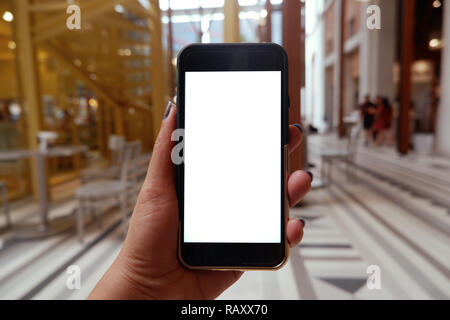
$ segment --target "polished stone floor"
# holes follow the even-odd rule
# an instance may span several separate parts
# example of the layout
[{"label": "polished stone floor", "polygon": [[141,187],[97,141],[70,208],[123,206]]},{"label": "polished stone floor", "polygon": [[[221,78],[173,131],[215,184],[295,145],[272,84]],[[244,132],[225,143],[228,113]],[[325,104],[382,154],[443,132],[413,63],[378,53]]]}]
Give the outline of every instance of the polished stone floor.
[{"label": "polished stone floor", "polygon": [[[447,201],[450,197],[450,159],[414,154],[403,158],[390,148],[358,147],[356,155],[356,166],[351,168],[351,180],[345,175],[345,166],[338,162],[333,164],[332,181],[323,186],[320,171],[322,150],[345,150],[345,142],[337,140],[332,136],[312,136],[308,140],[310,162],[314,164],[315,188],[305,199],[300,206],[291,210],[291,216],[304,218],[307,222],[304,239],[300,246],[291,250],[289,262],[282,270],[274,272],[247,272],[238,283],[221,295],[220,299],[450,299],[450,206]],[[38,241],[19,241],[14,238],[14,230],[5,230],[3,217],[0,218],[0,299],[85,299],[89,293],[119,252],[123,241],[119,212],[113,211],[105,215],[101,228],[94,223],[88,226],[84,245],[78,243],[73,229],[65,233]],[[13,225],[22,225],[36,221],[37,205],[29,200],[12,204]],[[71,265],[78,265],[81,269],[81,290],[68,290],[66,284],[68,276],[66,269]],[[75,203],[71,200],[54,207],[51,213],[53,217],[73,212]],[[374,288],[367,284],[370,268],[377,268],[380,288]]]}]

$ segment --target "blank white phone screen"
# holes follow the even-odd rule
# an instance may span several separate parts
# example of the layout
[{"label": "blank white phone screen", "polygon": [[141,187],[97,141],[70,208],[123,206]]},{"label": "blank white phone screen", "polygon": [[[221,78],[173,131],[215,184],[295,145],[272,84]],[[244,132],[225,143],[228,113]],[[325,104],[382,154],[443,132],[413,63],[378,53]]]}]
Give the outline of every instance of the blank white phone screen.
[{"label": "blank white phone screen", "polygon": [[281,71],[229,71],[225,72],[185,72],[185,91],[184,182],[184,242],[191,243],[281,243]]}]

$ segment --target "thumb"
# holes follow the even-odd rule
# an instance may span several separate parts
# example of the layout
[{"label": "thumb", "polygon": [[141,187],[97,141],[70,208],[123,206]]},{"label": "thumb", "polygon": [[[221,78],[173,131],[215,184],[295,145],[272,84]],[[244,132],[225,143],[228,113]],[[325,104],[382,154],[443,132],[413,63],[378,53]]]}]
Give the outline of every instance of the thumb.
[{"label": "thumb", "polygon": [[[133,212],[130,224],[130,228],[124,246],[126,254],[136,260],[141,261],[151,261],[156,254],[160,254],[159,259],[163,256],[170,260],[173,256],[173,252],[176,252],[177,242],[177,231],[178,225],[177,202],[175,186],[174,166],[171,160],[171,147],[172,149],[171,135],[176,126],[176,106],[170,101],[166,108],[165,117],[162,122],[160,131],[155,143],[152,156],[144,183],[139,194],[137,203]],[[162,244],[169,246],[172,250],[160,250]],[[148,253],[152,253],[151,257]]]},{"label": "thumb", "polygon": [[176,128],[176,105],[170,101],[166,108],[165,117],[162,122],[160,131],[156,140],[143,188],[148,192],[152,192],[167,191],[167,187],[174,184],[174,167],[171,158],[171,150],[173,146],[173,142],[171,140],[171,134]]}]

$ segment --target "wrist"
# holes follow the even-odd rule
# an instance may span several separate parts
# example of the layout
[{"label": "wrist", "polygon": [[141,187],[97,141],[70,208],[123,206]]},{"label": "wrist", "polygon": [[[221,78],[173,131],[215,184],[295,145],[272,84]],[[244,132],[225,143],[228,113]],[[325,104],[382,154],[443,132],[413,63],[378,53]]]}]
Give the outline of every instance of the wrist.
[{"label": "wrist", "polygon": [[132,275],[132,271],[128,268],[126,263],[119,256],[117,258],[91,293],[88,299],[97,300],[148,300],[153,299]]}]

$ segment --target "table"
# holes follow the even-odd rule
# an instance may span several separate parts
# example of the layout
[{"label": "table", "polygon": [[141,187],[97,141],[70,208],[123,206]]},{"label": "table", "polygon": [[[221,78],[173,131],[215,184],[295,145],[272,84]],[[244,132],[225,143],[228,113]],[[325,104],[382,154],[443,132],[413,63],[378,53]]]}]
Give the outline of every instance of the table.
[{"label": "table", "polygon": [[47,182],[47,173],[45,159],[47,158],[63,156],[71,156],[75,154],[87,152],[88,148],[87,146],[66,146],[62,147],[58,147],[50,148],[44,151],[36,150],[24,150],[1,151],[0,154],[0,161],[17,160],[28,158],[34,158],[36,162],[36,180],[38,185],[37,192],[39,207],[40,225],[28,227],[20,230],[16,233],[16,238],[23,239],[32,239],[50,236],[65,231],[73,226],[73,219],[69,219],[70,215],[49,221],[49,208]]}]

